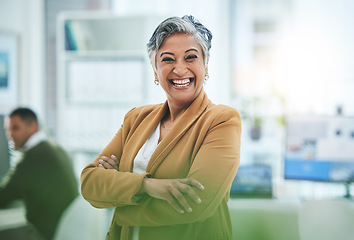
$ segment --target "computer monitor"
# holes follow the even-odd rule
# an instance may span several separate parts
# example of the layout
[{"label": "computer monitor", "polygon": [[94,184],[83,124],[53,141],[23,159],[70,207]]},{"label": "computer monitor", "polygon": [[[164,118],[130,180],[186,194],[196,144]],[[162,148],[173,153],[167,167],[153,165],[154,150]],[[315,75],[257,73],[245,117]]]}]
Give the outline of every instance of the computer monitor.
[{"label": "computer monitor", "polygon": [[10,167],[10,158],[8,142],[6,135],[6,132],[4,126],[4,122],[5,116],[1,115],[0,116],[0,182],[7,173]]},{"label": "computer monitor", "polygon": [[[284,155],[284,175],[285,179],[292,179],[316,181],[331,182],[341,182],[349,184],[354,181],[354,117],[340,116],[295,116],[287,117],[286,122],[285,152]],[[350,189],[347,186],[347,191]]]},{"label": "computer monitor", "polygon": [[237,173],[232,183],[230,191],[230,196],[233,198],[272,198],[272,170],[271,166],[264,164],[248,164],[246,165],[240,165]]}]

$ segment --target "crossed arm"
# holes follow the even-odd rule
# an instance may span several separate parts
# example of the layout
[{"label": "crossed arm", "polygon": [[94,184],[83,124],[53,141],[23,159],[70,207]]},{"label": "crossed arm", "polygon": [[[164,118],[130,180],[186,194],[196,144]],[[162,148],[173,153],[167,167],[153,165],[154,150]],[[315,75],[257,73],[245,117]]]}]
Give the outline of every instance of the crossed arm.
[{"label": "crossed arm", "polygon": [[[203,185],[198,181],[191,178],[173,179],[162,179],[144,178],[142,185],[140,189],[137,193],[136,196],[147,194],[151,197],[167,201],[176,211],[182,214],[186,211],[188,212],[192,212],[192,208],[188,201],[190,199],[199,205],[202,202],[196,190],[204,190]],[[119,170],[119,161],[117,157],[111,154],[111,157],[103,156],[100,158],[98,166],[107,169],[112,169]]]},{"label": "crossed arm", "polygon": [[[227,200],[227,194],[239,164],[240,133],[241,129],[239,116],[234,116],[230,118],[230,114],[226,113],[218,116],[212,125],[193,159],[192,165],[186,178],[178,179],[159,179],[147,178],[148,174],[134,174],[130,172],[117,171],[121,154],[116,148],[121,144],[119,132],[117,139],[104,150],[101,156],[83,170],[82,177],[82,195],[95,207],[116,207],[116,221],[118,225],[139,226],[155,226],[181,224],[204,220],[214,214],[221,202]],[[133,201],[141,195],[149,195],[138,201]]]}]

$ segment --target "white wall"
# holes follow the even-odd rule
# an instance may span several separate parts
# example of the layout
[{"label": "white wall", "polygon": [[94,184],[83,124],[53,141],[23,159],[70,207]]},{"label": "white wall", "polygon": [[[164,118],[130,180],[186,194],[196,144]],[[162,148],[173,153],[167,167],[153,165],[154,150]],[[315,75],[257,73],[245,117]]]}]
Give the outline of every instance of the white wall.
[{"label": "white wall", "polygon": [[[19,47],[18,52],[19,56],[18,67],[18,104],[24,106],[30,107],[36,111],[40,119],[43,119],[44,113],[44,93],[45,89],[44,72],[44,53],[45,49],[44,38],[44,0],[0,0],[0,32],[16,34],[19,40]],[[7,114],[16,106],[7,106],[0,109],[0,112]]]},{"label": "white wall", "polygon": [[[304,99],[302,108],[307,107],[308,112],[323,114],[335,114],[335,109],[336,105],[343,105],[343,114],[348,115],[354,115],[354,99],[353,95],[354,87],[354,33],[353,29],[354,21],[353,13],[354,5],[354,1],[350,0],[295,0],[293,7],[294,14],[293,27],[293,38],[294,36],[296,54],[292,54],[294,66],[294,78],[297,79],[297,85],[301,85],[302,96],[309,96]],[[307,86],[306,92],[302,90]],[[299,69],[304,71],[299,72]]]}]

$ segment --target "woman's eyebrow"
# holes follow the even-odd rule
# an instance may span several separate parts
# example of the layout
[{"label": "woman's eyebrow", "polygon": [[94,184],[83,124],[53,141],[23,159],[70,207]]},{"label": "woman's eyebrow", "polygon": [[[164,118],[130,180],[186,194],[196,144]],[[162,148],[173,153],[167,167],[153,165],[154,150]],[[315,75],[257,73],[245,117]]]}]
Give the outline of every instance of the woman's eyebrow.
[{"label": "woman's eyebrow", "polygon": [[186,53],[191,51],[195,51],[195,52],[199,53],[197,49],[193,48],[190,48],[192,49],[188,49],[188,50],[184,52]]},{"label": "woman's eyebrow", "polygon": [[[169,52],[163,52],[160,54],[160,58],[161,57],[166,54],[171,55],[175,56],[174,55],[176,54]],[[191,51],[195,51],[195,52],[199,53],[197,49],[193,48],[189,49],[184,52],[187,53]]]},{"label": "woman's eyebrow", "polygon": [[160,57],[164,55],[164,54],[175,55],[173,53],[169,52],[162,52],[160,55]]}]

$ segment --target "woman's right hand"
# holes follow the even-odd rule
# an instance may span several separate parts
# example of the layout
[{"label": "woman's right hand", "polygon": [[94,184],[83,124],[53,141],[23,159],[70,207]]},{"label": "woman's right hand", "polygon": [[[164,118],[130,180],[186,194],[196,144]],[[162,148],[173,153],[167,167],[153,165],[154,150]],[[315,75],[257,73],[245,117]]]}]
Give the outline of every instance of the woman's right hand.
[{"label": "woman's right hand", "polygon": [[145,178],[140,193],[146,193],[152,197],[159,199],[165,200],[178,212],[182,214],[185,212],[183,211],[191,212],[192,209],[185,196],[189,196],[193,201],[199,204],[202,201],[194,189],[196,188],[200,190],[205,190],[202,184],[196,180],[190,178],[178,179],[161,179]]}]

